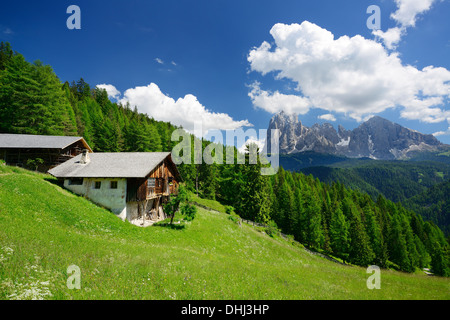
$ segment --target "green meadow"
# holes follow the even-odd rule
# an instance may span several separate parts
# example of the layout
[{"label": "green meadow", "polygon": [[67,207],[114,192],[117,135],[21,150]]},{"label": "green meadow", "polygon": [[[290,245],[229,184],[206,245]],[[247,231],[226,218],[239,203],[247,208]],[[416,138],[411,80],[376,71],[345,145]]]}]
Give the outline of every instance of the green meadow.
[{"label": "green meadow", "polygon": [[[209,211],[199,207],[195,220],[189,222],[183,221],[181,216],[176,217],[174,227],[161,223],[145,228],[123,222],[108,211],[59,187],[51,176],[0,165],[0,299],[248,299],[450,299],[450,279],[428,276],[421,272],[410,274],[381,269],[381,289],[368,290],[366,283],[369,276],[365,268],[341,265],[309,253],[299,244],[276,236],[270,237],[262,229],[232,221],[219,203],[203,203],[222,212]],[[66,282],[71,275],[67,270],[73,264],[80,268],[80,289],[69,289]]]}]

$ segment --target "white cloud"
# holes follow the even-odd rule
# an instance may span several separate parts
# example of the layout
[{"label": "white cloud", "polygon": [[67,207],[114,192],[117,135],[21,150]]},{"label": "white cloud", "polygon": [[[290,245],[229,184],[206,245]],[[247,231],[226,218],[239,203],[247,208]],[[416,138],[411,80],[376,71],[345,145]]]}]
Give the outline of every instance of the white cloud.
[{"label": "white cloud", "polygon": [[177,66],[177,64],[173,61],[171,61],[171,63],[173,66]]},{"label": "white cloud", "polygon": [[159,58],[155,58],[155,61],[160,64],[164,64],[164,61],[163,60]]},{"label": "white cloud", "polygon": [[308,99],[294,95],[288,95],[282,94],[277,91],[273,93],[268,92],[260,89],[260,83],[256,82],[249,86],[251,90],[248,95],[251,99],[254,106],[262,109],[267,111],[271,113],[276,113],[282,110],[288,113],[306,114],[309,110],[310,103],[309,103]]},{"label": "white cloud", "polygon": [[373,34],[378,38],[382,40],[387,48],[391,50],[395,49],[405,31],[405,29],[396,27],[395,28],[391,28],[384,32],[381,30],[375,30],[371,33]]},{"label": "white cloud", "polygon": [[437,0],[395,0],[398,8],[397,11],[391,14],[391,18],[397,21],[401,26],[406,27],[414,27],[417,20],[417,16],[429,10],[433,3]]},{"label": "white cloud", "polygon": [[188,94],[183,97],[176,100],[161,92],[160,88],[156,84],[152,83],[147,86],[143,86],[127,89],[124,93],[123,98],[119,101],[123,104],[129,102],[131,106],[137,106],[140,113],[146,113],[157,120],[164,121],[180,126],[194,134],[194,123],[201,123],[204,136],[210,130],[216,129],[219,130],[232,130],[253,125],[246,120],[234,121],[227,113],[219,113],[213,112],[205,108],[197,99],[194,95]]},{"label": "white cloud", "polygon": [[253,137],[248,138],[243,145],[238,148],[238,151],[243,154],[245,153],[246,147],[247,145],[252,144],[256,144],[258,147],[260,152],[262,152],[264,148],[265,144],[265,138],[260,139],[256,139],[258,138],[251,136]]},{"label": "white cloud", "polygon": [[[396,52],[389,53],[382,44],[358,35],[351,37],[345,36],[335,39],[331,32],[305,20],[302,24],[275,24],[270,31],[275,43],[274,48],[267,42],[263,42],[260,47],[251,49],[248,58],[251,69],[264,75],[274,71],[276,79],[286,78],[293,81],[297,86],[301,100],[304,104],[297,108],[306,112],[309,107],[321,108],[331,112],[344,113],[355,119],[360,120],[365,116],[379,113],[389,108],[402,107],[402,116],[409,119],[417,119],[427,122],[439,122],[445,120],[449,112],[440,108],[445,100],[450,97],[450,71],[444,68],[429,66],[421,70],[409,65],[404,65]],[[271,95],[257,88],[249,94],[254,104],[270,112],[275,109],[275,96],[279,101],[286,97],[277,92]]]},{"label": "white cloud", "polygon": [[113,98],[117,100],[120,96],[120,91],[115,88],[116,87],[110,84],[98,84],[100,85],[96,85],[96,87],[101,89],[105,89],[108,95],[108,97]]},{"label": "white cloud", "polygon": [[332,122],[336,121],[336,119],[334,115],[330,114],[322,114],[324,115],[320,115],[319,114],[318,119],[320,119],[328,121],[332,121]]},{"label": "white cloud", "polygon": [[436,137],[438,136],[449,135],[450,135],[450,115],[448,119],[447,117],[448,126],[449,125],[447,130],[445,131],[439,131],[432,134]]},{"label": "white cloud", "polygon": [[450,135],[450,128],[446,131],[439,131],[432,134],[435,136],[435,137],[445,135]]},{"label": "white cloud", "polygon": [[391,18],[397,22],[398,27],[391,28],[384,32],[380,30],[375,30],[372,32],[377,38],[382,40],[388,49],[394,49],[401,39],[402,36],[406,34],[406,29],[410,27],[415,27],[418,16],[428,11],[436,0],[395,0],[397,7],[397,11],[391,14]]}]

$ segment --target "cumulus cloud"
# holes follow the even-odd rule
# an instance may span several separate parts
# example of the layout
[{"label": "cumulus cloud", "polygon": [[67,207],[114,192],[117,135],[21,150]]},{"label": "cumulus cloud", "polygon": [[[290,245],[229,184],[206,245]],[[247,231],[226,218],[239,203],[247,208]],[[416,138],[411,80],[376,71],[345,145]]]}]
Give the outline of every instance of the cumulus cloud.
[{"label": "cumulus cloud", "polygon": [[439,131],[432,134],[436,137],[438,136],[449,135],[450,135],[450,127],[445,131]]},{"label": "cumulus cloud", "polygon": [[383,41],[386,47],[391,50],[395,49],[400,41],[402,36],[405,32],[405,28],[393,27],[395,28],[391,28],[384,32],[381,30],[375,30],[372,32],[376,37],[377,38]]},{"label": "cumulus cloud", "polygon": [[160,64],[164,64],[164,61],[163,60],[159,58],[155,58],[155,61]]},{"label": "cumulus cloud", "polygon": [[384,32],[380,30],[375,30],[372,32],[377,38],[382,40],[388,49],[395,49],[395,48],[401,39],[402,36],[406,34],[407,28],[411,27],[415,27],[416,22],[419,16],[424,13],[428,11],[436,0],[395,0],[397,6],[397,10],[389,16],[397,22],[398,27],[391,28]]},{"label": "cumulus cloud", "polygon": [[[439,122],[448,118],[448,111],[441,109],[444,101],[450,97],[450,72],[446,68],[429,66],[421,70],[409,65],[404,65],[396,52],[389,53],[382,44],[358,35],[351,37],[345,36],[335,39],[331,32],[305,20],[302,24],[275,24],[270,31],[275,43],[274,47],[265,41],[258,47],[252,49],[248,56],[251,70],[263,74],[273,73],[277,79],[287,78],[297,85],[299,102],[303,102],[297,109],[307,112],[308,108],[317,107],[332,112],[344,113],[359,121],[366,116],[379,113],[389,108],[402,107],[402,118],[417,119],[427,122]],[[255,87],[249,94],[254,104],[268,111],[275,110],[271,103],[276,97],[280,100],[285,97],[280,93],[270,94]]]},{"label": "cumulus cloud", "polygon": [[180,126],[194,134],[194,125],[197,123],[201,124],[204,136],[210,130],[232,130],[253,125],[246,120],[234,121],[227,113],[218,113],[210,111],[203,106],[194,95],[188,94],[183,97],[176,100],[161,92],[160,88],[155,83],[151,83],[147,86],[140,86],[126,90],[120,102],[125,105],[127,102],[132,106],[137,106],[139,112],[146,113],[157,120],[170,122],[173,124]]},{"label": "cumulus cloud", "polygon": [[320,119],[328,121],[332,121],[332,122],[336,121],[336,119],[334,115],[332,114],[322,114],[324,115],[320,115],[319,114],[318,119]]},{"label": "cumulus cloud", "polygon": [[306,114],[309,110],[310,103],[307,98],[302,97],[295,95],[288,95],[282,94],[277,91],[273,93],[268,92],[261,89],[259,82],[255,82],[250,86],[251,90],[248,95],[251,99],[254,106],[262,109],[267,111],[271,113],[276,113],[282,110],[288,113]]},{"label": "cumulus cloud", "polygon": [[110,84],[98,84],[100,85],[96,85],[96,87],[101,89],[105,89],[108,95],[108,97],[113,98],[117,100],[120,96],[120,91],[115,88],[116,87]]},{"label": "cumulus cloud", "polygon": [[395,0],[398,8],[397,11],[391,14],[391,18],[395,20],[403,27],[414,27],[417,20],[417,16],[429,10],[434,2],[437,0]]},{"label": "cumulus cloud", "polygon": [[248,145],[252,144],[256,144],[258,147],[260,152],[262,152],[264,148],[265,144],[265,138],[260,139],[256,139],[258,138],[252,136],[247,139],[243,145],[238,148],[238,151],[243,154],[245,153],[247,146]]}]

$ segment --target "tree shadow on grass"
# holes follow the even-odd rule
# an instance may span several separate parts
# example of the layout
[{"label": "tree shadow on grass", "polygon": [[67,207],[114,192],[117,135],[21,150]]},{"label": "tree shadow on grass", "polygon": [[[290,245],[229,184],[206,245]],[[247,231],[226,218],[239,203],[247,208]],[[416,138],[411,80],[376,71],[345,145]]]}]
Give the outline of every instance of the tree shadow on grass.
[{"label": "tree shadow on grass", "polygon": [[175,230],[184,230],[186,227],[187,226],[183,223],[173,223],[162,221],[164,222],[158,222],[152,225],[155,227],[163,227]]}]

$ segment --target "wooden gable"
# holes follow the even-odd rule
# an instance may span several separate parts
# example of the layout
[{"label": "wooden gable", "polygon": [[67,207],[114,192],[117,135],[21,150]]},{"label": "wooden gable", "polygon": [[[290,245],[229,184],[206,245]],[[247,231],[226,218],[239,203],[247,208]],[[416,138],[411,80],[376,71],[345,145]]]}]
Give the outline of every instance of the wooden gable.
[{"label": "wooden gable", "polygon": [[128,179],[127,201],[142,201],[150,198],[157,197],[162,195],[167,196],[173,194],[177,194],[180,181],[181,178],[175,164],[172,161],[170,154],[146,176],[148,177],[142,178]]}]

